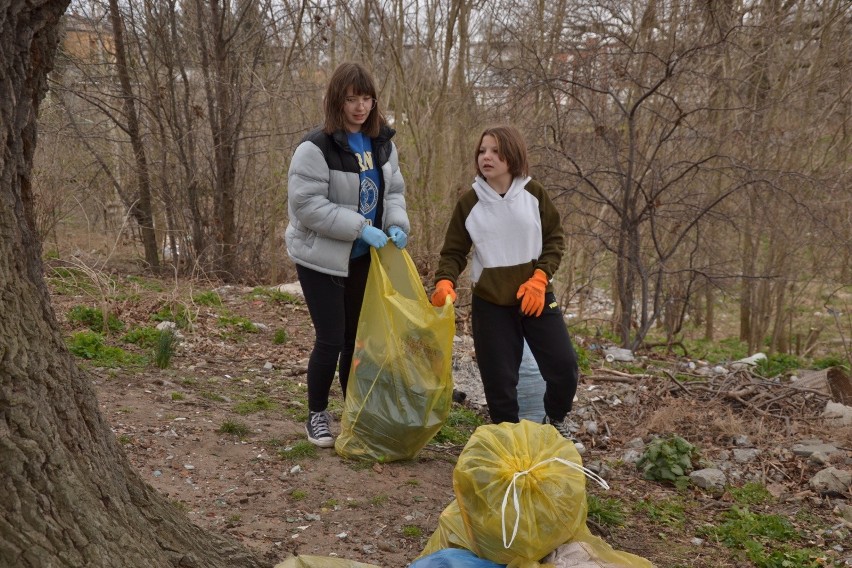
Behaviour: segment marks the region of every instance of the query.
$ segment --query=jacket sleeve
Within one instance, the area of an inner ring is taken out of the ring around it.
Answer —
[[[564,234],[560,214],[544,188],[539,185],[540,191],[537,196],[539,201],[542,229],[542,252],[536,263],[535,268],[544,271],[549,279],[553,277],[560,265],[563,254],[564,244]]]
[[[467,257],[473,243],[465,225],[467,217],[476,201],[474,191],[470,190],[468,194],[464,195],[456,204],[448,226],[440,256],[439,264],[435,276],[435,282],[444,279],[450,280],[455,286],[459,277],[467,265]]]
[[[405,197],[405,183],[399,165],[398,152],[396,146],[391,142],[391,153],[388,160],[390,166],[391,174],[389,179],[385,179],[385,204],[384,221],[383,226],[385,230],[394,225],[400,227],[406,234],[410,233],[410,223],[407,213]]]
[[[359,237],[366,220],[361,214],[354,210],[333,202],[329,198],[330,171],[322,152],[314,143],[307,141],[300,144],[294,153],[288,172],[288,206],[290,219],[295,221],[303,227],[333,239],[352,241]]]

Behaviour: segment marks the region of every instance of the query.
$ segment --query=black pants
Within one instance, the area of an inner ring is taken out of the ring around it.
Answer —
[[[472,304],[472,328],[475,352],[490,416],[493,423],[518,422],[517,386],[519,379],[519,369],[523,353],[523,339],[527,342],[546,384],[544,407],[546,413],[551,419],[562,420],[571,409],[578,384],[579,372],[577,357],[560,310],[552,293],[547,293],[545,299],[545,309],[539,317],[524,316],[519,306],[500,306],[482,299],[474,294]]]
[[[371,256],[367,254],[351,260],[347,277],[331,276],[300,265],[295,266],[315,330],[316,338],[307,368],[308,403],[309,410],[316,412],[325,410],[328,405],[330,389],[338,366],[340,384],[345,397],[353,353],[358,323],[371,261]]]

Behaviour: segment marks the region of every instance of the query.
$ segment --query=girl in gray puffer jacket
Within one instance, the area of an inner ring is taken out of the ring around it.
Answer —
[[[309,360],[307,374],[309,417],[305,428],[309,441],[320,447],[334,447],[327,408],[330,389],[337,369],[342,390],[345,396],[357,328],[370,262],[369,247],[381,248],[390,240],[399,248],[404,248],[410,228],[404,196],[405,185],[399,168],[397,149],[391,139],[395,133],[388,125],[379,107],[373,78],[361,64],[344,62],[333,73],[325,95],[325,124],[307,134],[295,151],[288,173],[288,204],[289,222],[285,235],[288,254],[294,262],[316,333],[316,340]]]

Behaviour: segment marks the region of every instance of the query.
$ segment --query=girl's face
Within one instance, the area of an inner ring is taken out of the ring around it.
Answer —
[[[499,148],[497,139],[493,136],[489,135],[484,135],[480,144],[479,152],[477,161],[479,169],[486,181],[493,186],[495,181],[511,181],[511,176],[508,164],[499,154]]]
[[[366,121],[375,105],[375,99],[368,95],[363,94],[355,95],[351,86],[347,88],[346,95],[343,105],[345,127],[350,132],[359,132]]]

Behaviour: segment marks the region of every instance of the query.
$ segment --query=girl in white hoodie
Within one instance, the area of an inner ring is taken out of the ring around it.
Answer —
[[[545,420],[583,451],[583,446],[572,437],[572,424],[567,417],[577,388],[579,372],[576,355],[550,281],[561,263],[564,241],[560,215],[541,184],[530,178],[525,140],[513,126],[497,126],[483,131],[476,148],[475,164],[477,173],[471,189],[460,197],[450,220],[435,278],[437,284],[431,300],[435,307],[456,299],[455,287],[472,247],[472,329],[476,356],[492,423],[518,422],[517,385],[525,338],[547,385],[544,397]]]

